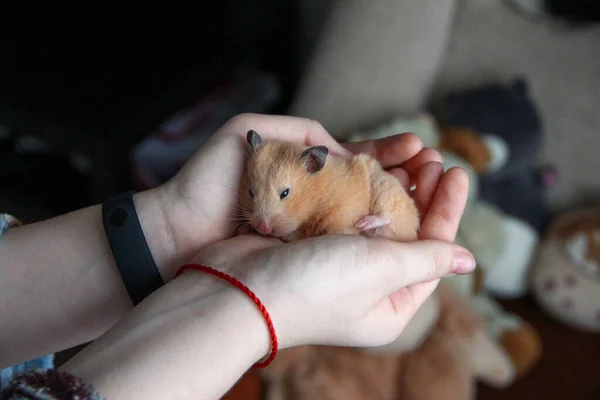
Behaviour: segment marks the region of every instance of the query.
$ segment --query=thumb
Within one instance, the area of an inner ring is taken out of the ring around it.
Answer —
[[[413,242],[405,243],[390,242],[390,248],[382,251],[389,251],[388,262],[393,262],[393,266],[386,268],[394,277],[386,276],[394,290],[402,287],[434,280],[450,275],[471,273],[477,265],[472,254],[465,248],[456,244],[437,240],[421,240]]]

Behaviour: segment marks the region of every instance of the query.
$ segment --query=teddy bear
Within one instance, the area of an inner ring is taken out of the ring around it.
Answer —
[[[502,171],[509,169],[507,165],[514,156],[510,154],[510,148],[504,139],[493,133],[481,135],[468,128],[442,127],[431,113],[423,112],[416,115],[400,115],[366,132],[353,134],[349,141],[355,141],[380,138],[401,132],[413,132],[421,138],[425,147],[437,148],[442,153],[446,169],[455,166],[462,167],[469,175],[470,184],[467,205],[458,233],[458,239],[474,251],[476,258],[486,271],[484,284],[487,291],[498,297],[507,298],[518,298],[528,293],[527,272],[539,240],[539,234],[535,228],[524,219],[504,212],[502,208],[493,202],[481,196],[482,187],[486,184],[481,178],[482,173],[488,176],[502,176]]]
[[[538,254],[532,269],[532,292],[537,303],[548,314],[564,324],[575,329],[592,332],[600,332],[600,211],[596,208],[584,208],[562,213],[554,219],[541,241]]]
[[[541,356],[541,340],[531,325],[516,315],[506,312],[489,294],[507,298],[520,297],[528,291],[528,273],[540,236],[529,224],[504,212],[496,206],[480,198],[480,173],[491,173],[503,167],[508,160],[508,147],[502,139],[492,134],[483,137],[467,130],[441,129],[431,113],[423,112],[415,116],[400,115],[368,132],[354,134],[349,140],[355,141],[380,138],[401,132],[409,131],[418,135],[425,146],[439,149],[443,156],[445,169],[457,166],[463,168],[469,176],[470,183],[467,204],[457,233],[456,242],[470,249],[478,262],[477,274],[447,278],[461,294],[470,299],[472,304],[486,319],[489,332],[501,345],[513,362],[516,376],[523,376]],[[405,349],[393,347],[398,344],[394,342],[380,349],[388,353]],[[473,153],[486,149],[484,156],[478,158],[475,167],[469,160],[473,160]],[[466,137],[476,143],[472,145],[464,145]],[[464,136],[457,140],[452,135]]]
[[[452,91],[435,103],[432,112],[442,132],[441,147],[455,152],[470,162],[478,173],[480,186],[480,198],[494,205],[504,212],[529,224],[540,234],[545,230],[552,216],[544,197],[544,190],[558,179],[554,167],[540,167],[536,165],[544,140],[542,120],[532,97],[526,80],[520,76],[506,84],[495,83],[458,91]]]
[[[379,399],[383,400],[410,399],[424,399],[475,400],[475,385],[478,380],[497,387],[504,387],[513,380],[515,371],[511,362],[497,342],[489,336],[485,320],[470,305],[468,300],[449,284],[440,283],[435,293],[439,303],[439,317],[431,331],[420,345],[411,350],[395,354],[374,354],[360,349],[329,346],[301,346],[281,351],[272,364],[261,373],[266,385],[266,400],[306,400],[319,399],[328,400]]]

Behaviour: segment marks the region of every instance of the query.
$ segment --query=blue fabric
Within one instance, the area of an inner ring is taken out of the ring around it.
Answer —
[[[45,370],[54,368],[54,354],[41,357],[10,367],[0,370],[0,391],[6,388],[13,377],[16,374],[30,371],[34,369],[43,369]]]
[[[28,371],[34,369],[50,369],[54,368],[54,354],[51,354],[28,361],[17,365],[0,370],[0,390],[5,388],[15,374]],[[13,227],[21,225],[20,221],[14,217],[8,214],[0,214],[0,239],[7,230]]]

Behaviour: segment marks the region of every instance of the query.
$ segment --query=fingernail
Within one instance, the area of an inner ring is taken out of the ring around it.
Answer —
[[[476,266],[475,260],[471,254],[463,252],[458,254],[457,254],[454,260],[454,265],[453,272],[457,274],[464,274],[472,272]]]

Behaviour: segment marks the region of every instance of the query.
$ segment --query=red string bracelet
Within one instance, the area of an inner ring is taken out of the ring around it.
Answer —
[[[224,280],[243,291],[247,296],[251,298],[258,307],[265,319],[269,330],[272,345],[269,357],[263,362],[259,362],[255,363],[254,367],[259,368],[266,368],[274,359],[278,350],[278,342],[275,330],[270,316],[266,308],[257,296],[245,285],[233,277],[222,272],[207,266],[196,264],[185,264],[178,269],[175,275],[175,279],[182,273],[187,270],[196,270],[208,273]]]

